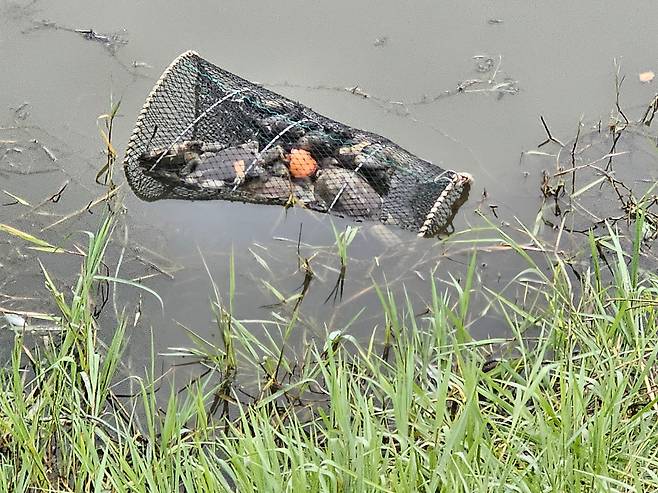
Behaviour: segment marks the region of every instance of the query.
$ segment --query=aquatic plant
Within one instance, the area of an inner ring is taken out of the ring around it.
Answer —
[[[384,285],[379,289],[389,328],[385,358],[378,332],[362,344],[345,330],[309,344],[299,355],[284,354],[283,347],[296,322],[295,316],[262,322],[280,330],[281,341],[257,339],[232,309],[233,287],[225,305],[216,286],[214,307],[223,346],[196,339],[195,348],[176,351],[198,361],[207,371],[179,391],[156,377],[153,366],[143,376],[125,375],[121,365],[126,323],[119,319],[113,338],[106,346],[99,338],[93,307],[94,288],[113,224],[110,218],[90,237],[79,277],[72,293],[61,292],[45,270],[44,276],[59,310],[62,335],[38,347],[28,347],[17,329],[11,364],[0,372],[0,488],[4,491],[294,491],[567,491],[646,491],[656,489],[658,406],[655,365],[658,351],[656,316],[658,277],[638,267],[644,219],[639,215],[634,250],[625,252],[612,226],[604,238],[590,237],[591,265],[577,285],[569,275],[566,263],[550,249],[544,250],[551,270],[543,270],[518,242],[510,245],[529,265],[515,281],[524,287],[527,298],[517,301],[472,283],[473,273],[445,289],[429,280],[431,305],[425,316],[414,316],[409,299],[399,300]],[[497,310],[511,335],[507,339],[473,340],[468,335],[469,297],[477,288]],[[615,255],[603,262],[595,245],[602,240]],[[122,396],[118,389],[126,377],[138,391]],[[251,385],[234,385],[237,378],[252,376]],[[513,241],[499,231],[499,241]]]

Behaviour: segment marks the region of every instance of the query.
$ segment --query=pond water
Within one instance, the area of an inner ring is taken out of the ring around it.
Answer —
[[[0,82],[0,189],[29,202],[29,206],[0,191],[0,222],[28,231],[55,244],[86,246],[83,230],[94,230],[103,214],[105,204],[86,206],[107,192],[94,179],[105,158],[98,117],[109,110],[111,98],[122,101],[112,140],[121,154],[141,106],[162,70],[180,53],[192,48],[214,64],[272,89],[338,121],[384,135],[414,153],[445,168],[468,172],[476,178],[469,198],[453,222],[456,231],[483,223],[476,210],[511,232],[516,221],[533,224],[541,205],[540,176],[552,163],[543,156],[520,156],[546,139],[539,115],[545,118],[553,135],[565,142],[574,137],[579,121],[585,122],[584,131],[609,115],[615,100],[615,60],[626,78],[621,87],[621,103],[635,119],[655,94],[655,83],[640,83],[638,73],[658,69],[655,53],[658,4],[650,1],[624,2],[418,1],[411,6],[391,1],[333,2],[283,0],[272,5],[254,1],[159,2],[123,1],[48,2],[0,0],[0,57],[5,75]],[[343,301],[324,303],[335,282],[338,267],[330,218],[300,210],[222,202],[140,201],[125,187],[125,211],[113,240],[112,259],[126,246],[120,277],[140,278],[164,299],[164,313],[152,296],[129,287],[120,288],[117,306],[128,303],[131,316],[141,297],[142,320],[132,332],[131,357],[139,364],[148,347],[149,329],[154,331],[156,352],[190,344],[184,326],[210,339],[216,336],[210,304],[211,287],[205,261],[223,296],[227,296],[228,266],[233,255],[237,273],[235,315],[246,320],[270,319],[280,308],[264,280],[289,297],[299,289],[304,277],[297,264],[299,232],[302,224],[299,252],[311,260],[316,275],[303,306],[300,339],[342,328],[360,313],[348,331],[365,340],[383,319],[372,281],[388,285],[401,300],[406,288],[416,312],[425,310],[433,268],[441,289],[464,273],[470,254],[465,250],[448,255],[438,241],[419,239],[409,232],[363,225],[351,248]],[[35,252],[15,238],[0,234],[0,309],[51,311]],[[477,278],[496,291],[522,266],[505,253],[482,252],[478,258]],[[38,254],[63,289],[77,276],[79,256]],[[474,316],[470,326],[474,337],[505,336],[505,325],[493,315]],[[112,47],[76,32],[76,28],[110,36]],[[656,170],[645,164],[638,175],[655,179]],[[363,98],[344,90],[355,86],[375,97]],[[58,201],[41,202],[55,195],[67,184]],[[334,218],[334,226],[340,230],[350,223]],[[264,331],[263,325],[252,323],[253,331]],[[125,181],[117,166],[115,181]]]

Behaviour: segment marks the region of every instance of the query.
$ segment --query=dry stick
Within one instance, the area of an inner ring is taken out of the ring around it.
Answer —
[[[13,167],[12,168],[0,170],[1,171],[6,174],[10,174],[22,176],[27,176],[47,174],[61,172],[64,170],[56,168],[47,169],[27,170],[17,169]],[[10,163],[11,167],[14,164]]]
[[[63,192],[69,184],[70,180],[66,180],[59,189],[56,193],[45,199],[18,217],[19,220],[37,211],[45,205],[50,202],[57,203],[60,199]]]
[[[642,123],[646,126],[650,126],[656,113],[658,110],[658,96],[657,94],[647,108],[641,120]]]
[[[406,114],[409,113],[408,107],[413,106],[428,105],[446,97],[457,95],[461,93],[472,92],[501,92],[514,93],[518,92],[513,87],[516,81],[504,82],[494,85],[502,64],[502,56],[499,55],[497,64],[491,76],[487,79],[472,79],[462,82],[454,89],[445,90],[441,92],[431,96],[424,95],[415,100],[409,101],[396,101],[364,91],[357,85],[351,87],[331,86],[322,84],[310,86],[306,85],[292,84],[288,82],[273,82],[263,83],[263,85],[272,88],[278,87],[299,88],[307,90],[320,90],[333,91],[343,93],[348,93],[372,101],[380,108],[390,111],[390,106],[399,106],[403,107]],[[490,87],[480,89],[466,89],[475,84],[486,85]]]
[[[552,177],[558,177],[566,175],[585,168],[589,168],[593,167],[598,163],[602,162],[610,157],[610,154],[606,154],[600,158],[588,163],[571,168],[556,172]],[[622,151],[613,154],[614,157],[621,156],[629,153],[629,151]]]
[[[117,187],[109,191],[102,196],[92,201],[86,206],[65,216],[57,221],[41,229],[40,231],[43,232],[60,224],[89,210],[99,204],[112,198],[123,186],[123,183]]]
[[[138,255],[135,255],[135,259],[139,261],[147,266],[152,268],[159,273],[164,275],[173,281],[176,277],[171,273],[165,270],[154,262]]]
[[[161,260],[170,264],[176,264],[173,260],[158,252],[142,244],[134,242],[132,247],[135,253],[137,254],[145,252],[149,254],[159,258]],[[175,271],[180,270],[183,266],[177,265]]]
[[[207,114],[220,104],[224,102],[239,93],[244,92],[250,89],[240,89],[231,92],[224,97],[214,103],[210,106],[203,112],[180,133],[160,156],[149,170],[151,173],[164,157],[185,134],[201,120],[207,116]]]
[[[572,174],[572,196],[575,192],[576,173],[575,170],[575,153],[579,139],[582,125],[582,115],[581,117],[578,126],[576,137],[573,146],[571,150],[571,160],[573,173]]]
[[[608,162],[606,166],[606,171],[612,168],[612,163],[618,141],[622,134],[623,130],[623,129],[618,132],[614,131],[613,143],[611,148],[608,154],[609,156]]]
[[[612,186],[620,201],[625,208],[628,204],[624,200],[624,198],[618,188],[618,185],[625,189],[632,197],[632,190],[626,186],[623,182],[614,178],[608,171],[596,166],[591,165],[592,168],[598,171],[605,176]]]
[[[540,114],[540,119],[547,135],[547,139],[541,143],[536,147],[541,147],[550,142],[554,142],[561,146],[561,147],[565,147],[563,143],[557,139],[553,137],[547,124],[543,116],[541,115]]]
[[[630,122],[626,116],[621,108],[619,101],[620,97],[620,92],[621,86],[624,80],[625,80],[625,76],[622,77],[620,81],[619,76],[619,66],[615,75],[616,104],[616,107],[620,115],[624,118],[626,124],[627,126]]]
[[[39,143],[40,146],[49,158],[54,162],[58,161],[57,160],[57,157],[55,156],[51,150],[44,145]],[[39,142],[35,139],[34,143],[38,143]]]
[[[31,318],[35,318],[41,320],[56,321],[58,316],[48,314],[48,313],[28,311],[13,309],[15,308],[4,307],[0,305],[0,312],[5,313],[10,313],[20,315]]]
[[[491,77],[489,78],[488,83],[491,84],[494,82],[502,64],[502,55],[498,54],[498,62]]]
[[[580,209],[581,211],[587,215],[591,216],[591,217],[595,222],[596,223],[600,223],[604,222],[604,219],[602,219],[578,202],[574,202],[573,207],[574,205],[574,209]]]
[[[48,200],[54,203],[58,203],[61,198],[62,194],[68,185],[69,184],[69,180],[67,180],[60,188],[56,193],[51,196]]]
[[[609,153],[614,153],[618,141],[624,129],[628,126],[630,122],[623,111],[620,105],[620,92],[621,86],[625,78],[625,76],[619,79],[619,67],[616,58],[614,62],[616,67],[615,78],[615,104],[618,114],[622,116],[625,122],[624,127],[617,131],[617,121],[610,126],[610,129],[613,133],[613,143]],[[612,168],[612,158],[611,156],[606,167],[606,171]]]

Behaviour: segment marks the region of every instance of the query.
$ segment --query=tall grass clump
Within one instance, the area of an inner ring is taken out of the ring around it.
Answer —
[[[262,342],[248,332],[231,308],[232,286],[228,305],[214,304],[223,347],[214,347],[207,341],[188,352],[198,357],[211,372],[187,385],[184,392],[155,395],[154,376],[132,377],[139,390],[134,396],[117,397],[113,386],[124,376],[119,373],[125,326],[120,320],[113,338],[106,346],[98,339],[91,301],[98,271],[112,227],[110,219],[91,237],[79,279],[71,295],[57,290],[55,282],[43,271],[61,315],[62,338],[39,349],[28,349],[17,334],[11,364],[0,372],[0,491],[386,491],[509,491],[528,492],[561,491],[654,491],[658,486],[658,402],[656,384],[658,276],[641,268],[642,224],[638,224],[633,251],[623,251],[614,228],[601,237],[589,237],[590,265],[575,282],[565,261],[549,249],[544,253],[550,269],[534,261],[520,245],[498,230],[499,238],[528,263],[515,281],[526,294],[521,302],[477,284],[473,259],[465,279],[448,284],[431,281],[428,287],[430,303],[427,315],[414,316],[411,300],[379,285],[386,336],[384,343],[377,332],[363,344],[346,332],[333,332],[293,357],[272,339]],[[510,338],[478,341],[468,335],[473,293],[477,290],[507,327]],[[289,320],[277,320],[284,342],[294,333],[296,310]],[[235,385],[245,373],[258,376],[252,388]]]

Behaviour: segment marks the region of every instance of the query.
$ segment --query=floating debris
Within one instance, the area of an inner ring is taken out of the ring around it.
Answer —
[[[145,62],[134,61],[133,60],[132,65],[134,68],[147,68],[149,69],[154,68],[151,65]]]
[[[128,42],[121,34],[117,33],[102,34],[97,32],[92,29],[74,29],[75,32],[83,36],[84,39],[99,42],[105,46],[110,52],[114,54],[120,46],[126,45]]]
[[[27,325],[27,321],[22,317],[16,314],[12,313],[5,313],[4,316],[5,319],[8,324],[14,327],[24,327]]]
[[[22,32],[27,33],[34,31],[49,29],[54,30],[60,30],[74,33],[83,37],[84,39],[97,42],[103,45],[110,53],[114,55],[118,49],[128,43],[124,36],[126,31],[115,32],[111,33],[101,33],[92,29],[83,29],[64,26],[48,20],[34,21],[33,26]]]
[[[655,77],[655,73],[652,71],[647,71],[639,74],[639,78],[640,82],[647,83],[652,81]]]
[[[11,193],[6,190],[2,190],[3,193],[10,197],[14,200],[14,202],[1,204],[5,206],[10,205],[15,205],[19,204],[30,207],[32,205],[27,201],[16,195]]]
[[[33,139],[31,142],[37,145],[42,148],[42,149],[51,160],[51,161],[56,162],[57,158],[54,154],[49,148],[42,144],[37,139]]]
[[[357,85],[353,86],[344,88],[344,90],[354,95],[359,96],[365,98],[369,98],[370,96],[369,94],[364,91]]]
[[[492,57],[485,55],[477,55],[472,58],[476,61],[476,71],[481,73],[485,73],[489,72],[493,69],[495,65],[495,61]]]
[[[14,112],[14,117],[15,121],[25,121],[29,116],[29,114],[28,107],[30,103],[26,101],[21,104],[16,108],[11,108]]]

